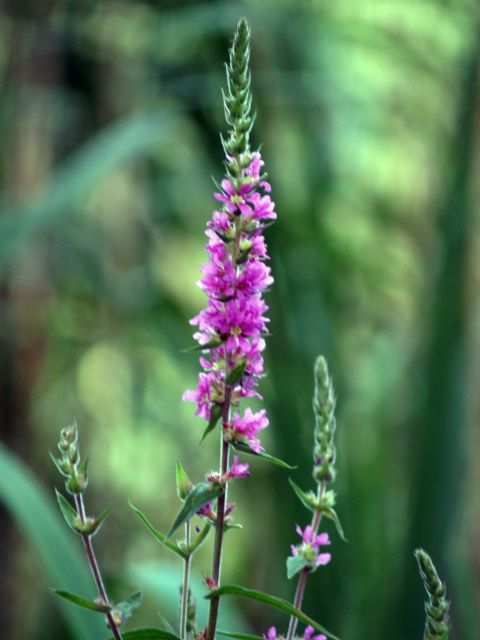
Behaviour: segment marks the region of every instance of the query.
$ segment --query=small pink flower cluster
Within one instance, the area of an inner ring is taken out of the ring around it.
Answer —
[[[196,414],[210,421],[212,408],[216,405],[222,406],[227,397],[230,404],[236,408],[241,398],[256,396],[261,397],[256,390],[259,378],[263,372],[262,352],[266,346],[262,335],[267,332],[265,312],[268,308],[262,298],[262,292],[272,284],[273,279],[264,261],[268,259],[263,233],[265,223],[276,219],[273,202],[268,194],[260,194],[259,189],[270,192],[270,186],[260,174],[263,163],[260,153],[252,153],[250,163],[242,173],[240,184],[235,187],[231,180],[224,179],[221,184],[222,191],[214,195],[223,205],[222,211],[215,211],[207,229],[209,262],[202,266],[203,277],[198,283],[208,296],[206,309],[189,321],[199,329],[193,336],[200,345],[205,347],[200,362],[204,371],[199,374],[197,389],[184,392],[183,399],[197,403]],[[243,417],[236,412],[223,426],[225,440],[246,445],[258,453],[263,448],[256,434],[269,424],[264,410],[254,413],[247,407]],[[239,371],[231,383],[228,375]]]
[[[296,530],[304,542],[298,546],[291,545],[292,556],[301,556],[310,562],[313,568],[320,565],[325,565],[329,563],[331,559],[331,553],[319,553],[319,546],[331,544],[327,533],[322,533],[315,536],[311,526],[308,524],[303,532],[299,526],[300,525],[296,525]]]
[[[304,630],[303,640],[328,640],[324,634],[315,635],[311,635],[314,633],[314,628],[310,625]],[[272,626],[268,629],[267,635],[263,634],[264,640],[281,640],[281,636],[277,636],[276,628]]]

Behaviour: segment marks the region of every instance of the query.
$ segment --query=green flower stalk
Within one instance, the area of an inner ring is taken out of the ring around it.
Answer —
[[[304,531],[297,525],[297,530],[304,543],[296,547],[292,545],[292,554],[287,560],[287,573],[288,579],[298,575],[297,586],[293,604],[297,609],[301,608],[308,575],[319,566],[327,564],[331,558],[330,553],[319,553],[319,546],[331,544],[327,533],[318,533],[322,515],[333,519],[340,535],[344,540],[343,532],[333,507],[335,503],[335,493],[327,490],[327,485],[335,480],[336,473],[335,466],[336,453],[334,442],[334,435],[336,427],[335,408],[336,403],[332,380],[329,374],[326,359],[319,355],[314,365],[314,389],[313,406],[315,422],[313,456],[314,460],[313,477],[317,485],[317,491],[304,492],[292,482],[291,483],[297,495],[303,504],[313,512],[311,525],[307,526]],[[286,640],[293,640],[296,631],[297,619],[291,616]]]
[[[227,159],[225,163],[227,176],[231,181],[236,191],[241,187],[244,179],[244,171],[250,164],[252,160],[249,143],[249,137],[253,124],[254,118],[251,114],[252,97],[250,88],[251,76],[249,69],[251,31],[246,19],[242,18],[237,25],[232,46],[229,53],[229,62],[226,66],[228,91],[227,95],[222,91],[226,123],[230,125],[229,135],[226,140],[222,138],[222,143]]]
[[[110,510],[109,508],[98,518],[87,517],[84,502],[83,495],[88,483],[88,459],[81,463],[77,426],[74,424],[61,430],[58,446],[60,453],[60,458],[50,455],[56,467],[65,479],[65,485],[67,492],[74,496],[75,508],[57,491],[57,500],[65,520],[72,530],[81,535],[88,560],[99,595],[98,601],[92,604],[97,607],[97,611],[104,613],[115,640],[123,640],[119,627],[130,614],[132,609],[138,606],[139,600],[135,595],[135,602],[125,602],[115,606],[110,604],[108,600],[103,580],[93,547],[92,538],[99,530]],[[57,591],[58,594],[82,606],[82,599],[75,595]]]
[[[314,465],[313,476],[316,481],[328,483],[335,480],[336,473],[335,466],[336,452],[334,442],[334,435],[336,427],[335,410],[336,399],[334,393],[332,380],[329,374],[326,360],[323,356],[319,356],[316,361],[314,370],[315,386],[313,405],[315,417],[315,428]]]
[[[203,276],[198,284],[208,296],[207,306],[189,322],[199,328],[194,335],[203,353],[200,362],[204,372],[199,374],[197,389],[184,392],[183,399],[197,403],[197,414],[209,421],[202,439],[221,422],[221,450],[218,474],[207,477],[207,482],[215,489],[214,477],[224,480],[222,486],[217,483],[216,490],[221,489],[217,496],[216,513],[209,504],[215,531],[212,571],[209,578],[216,587],[220,586],[220,580],[224,532],[228,526],[227,480],[249,476],[247,463],[239,464],[236,458],[229,469],[229,451],[232,446],[257,454],[264,450],[257,433],[269,425],[265,409],[253,414],[248,406],[242,414],[232,410],[239,406],[240,400],[259,395],[256,388],[263,374],[263,356],[268,318],[264,315],[268,308],[261,295],[274,281],[265,262],[268,258],[263,232],[266,224],[276,219],[273,202],[268,194],[272,189],[261,172],[264,164],[259,152],[251,152],[249,138],[253,123],[249,65],[250,49],[250,29],[245,19],[241,19],[236,28],[226,67],[228,91],[223,94],[224,111],[229,130],[222,142],[225,154],[225,176],[214,195],[222,209],[214,212],[207,229],[209,262],[202,265]],[[219,596],[211,597],[206,639],[214,640],[219,606]]]
[[[415,556],[417,560],[421,577],[428,595],[428,599],[425,603],[426,619],[424,640],[447,640],[451,628],[449,614],[449,603],[446,598],[446,586],[441,581],[430,557],[422,548],[415,551]]]

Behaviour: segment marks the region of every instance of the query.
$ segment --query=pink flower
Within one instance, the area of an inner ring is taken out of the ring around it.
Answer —
[[[263,448],[257,435],[260,430],[266,428],[269,423],[265,409],[253,414],[250,408],[246,408],[243,419],[238,413],[234,413],[231,423],[224,427],[224,436],[226,440],[248,445],[254,452],[259,453]]]
[[[184,392],[183,399],[197,403],[196,414],[210,421],[212,404],[222,404],[225,400],[229,371],[242,370],[241,378],[232,385],[229,394],[233,406],[237,406],[240,399],[257,395],[256,387],[263,373],[263,358],[261,354],[265,345],[263,335],[267,333],[267,309],[261,294],[273,284],[270,268],[264,264],[268,257],[263,234],[264,222],[275,219],[274,205],[269,196],[261,193],[270,191],[270,186],[260,173],[264,162],[256,151],[251,156],[251,162],[239,179],[239,184],[227,178],[221,181],[221,192],[215,193],[215,198],[223,204],[223,210],[214,212],[206,233],[208,240],[206,247],[209,258],[201,267],[202,276],[198,284],[208,297],[207,306],[189,322],[198,328],[193,337],[205,348],[199,361],[205,372],[199,375],[197,389]],[[224,430],[224,438],[246,444],[258,453],[262,448],[257,433],[269,424],[264,411],[254,415],[248,408],[243,419],[236,413]]]
[[[233,456],[233,463],[226,475],[225,478],[227,480],[235,478],[248,477],[250,475],[248,463],[238,463],[238,456]]]
[[[314,629],[313,627],[309,625],[306,628],[303,635],[303,640],[327,640],[326,636],[323,634],[312,636]],[[263,634],[263,638],[266,640],[279,640],[284,636],[277,636],[276,627],[270,627],[267,633],[267,635]]]
[[[304,640],[327,640],[326,636],[323,634],[312,636],[314,629],[313,627],[309,625],[306,628],[303,636]]]
[[[297,546],[291,545],[292,556],[302,556],[308,561],[312,568],[321,565],[326,565],[331,559],[331,553],[319,553],[320,546],[325,545],[329,545],[330,541],[327,533],[323,533],[315,535],[310,525],[307,525],[303,532],[299,526],[300,525],[296,525],[296,531],[302,537],[303,544]]]

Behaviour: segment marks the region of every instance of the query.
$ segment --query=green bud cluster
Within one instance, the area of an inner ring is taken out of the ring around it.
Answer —
[[[227,175],[235,189],[240,187],[244,169],[250,165],[252,158],[249,145],[249,137],[255,117],[251,114],[252,97],[250,88],[251,76],[249,69],[250,47],[250,27],[243,17],[238,23],[234,36],[232,47],[229,51],[229,62],[226,66],[228,90],[227,94],[223,93],[223,98],[225,117],[230,128],[227,139],[222,139],[222,144],[227,157],[226,166]]]
[[[316,360],[314,369],[315,385],[313,404],[315,419],[315,428],[314,437],[315,441],[313,454],[314,460],[313,478],[318,482],[334,482],[336,474],[335,466],[336,452],[334,442],[334,434],[336,427],[336,421],[334,413],[336,401],[331,377],[329,375],[326,359],[321,355]]]
[[[66,478],[65,483],[67,491],[73,495],[79,494],[84,492],[88,483],[88,458],[81,463],[78,440],[78,432],[76,424],[61,429],[58,447],[61,455],[58,459],[51,454],[52,459],[59,472]]]
[[[187,633],[193,632],[197,628],[196,613],[197,608],[195,599],[193,597],[190,589],[189,588],[187,598],[187,614],[186,629]]]
[[[447,640],[450,629],[449,603],[446,598],[446,586],[441,581],[431,559],[427,553],[421,549],[416,549],[415,554],[419,566],[419,570],[426,590],[428,595],[428,599],[425,604],[426,618],[424,640]]]

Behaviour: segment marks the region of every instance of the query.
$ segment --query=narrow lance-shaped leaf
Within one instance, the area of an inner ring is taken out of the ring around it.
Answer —
[[[76,533],[78,533],[78,515],[76,511],[66,499],[62,494],[55,489],[58,504],[63,515],[65,520],[70,528]]]
[[[143,595],[141,591],[137,591],[126,599],[126,600],[116,604],[112,612],[115,621],[118,620],[118,624],[122,624],[132,615],[133,611],[141,605],[143,599]]]
[[[221,404],[213,404],[210,409],[210,419],[200,441],[201,444],[207,435],[215,428],[222,415],[223,405]]]
[[[333,640],[339,640],[338,637],[332,634],[321,625],[285,600],[255,590],[249,589],[236,585],[225,585],[211,592],[205,597],[208,599],[225,595],[237,595],[261,602],[294,616],[300,621],[307,625],[311,626],[316,630],[325,635]]]
[[[62,590],[54,590],[54,593],[67,600],[81,607],[94,611],[102,613],[107,613],[111,611],[113,607],[109,604],[101,603],[94,602],[81,597],[75,594]]]
[[[339,519],[338,516],[333,508],[327,508],[329,509],[324,509],[322,510],[323,514],[333,520],[337,529],[337,531],[339,535],[343,541],[348,542],[348,541],[344,535],[344,533]]]
[[[289,556],[286,561],[287,569],[287,575],[288,579],[290,579],[299,573],[308,566],[310,566],[308,561],[303,556],[300,555],[296,556]]]
[[[177,635],[171,632],[164,630],[153,628],[142,628],[126,632],[122,632],[122,639],[125,640],[181,640]],[[115,640],[111,635],[107,640]]]
[[[145,515],[138,509],[130,503],[131,508],[136,514],[144,523],[150,531],[159,542],[163,544],[169,549],[184,559],[188,557],[184,550],[183,550],[176,544],[168,540],[166,536],[154,528]]]
[[[188,477],[180,462],[176,459],[176,478],[177,492],[180,499],[184,501],[193,486],[193,484]]]
[[[211,528],[211,526],[207,521],[204,526],[195,540],[189,547],[189,554],[191,555],[199,549],[202,545],[206,539]]]
[[[251,449],[248,445],[233,441],[230,443],[234,449],[240,452],[255,456],[268,461],[281,467],[286,468],[291,470],[297,468],[294,466],[292,466],[287,463],[264,452],[263,451],[257,452]]]
[[[192,488],[174,522],[166,538],[170,538],[175,531],[183,524],[187,521],[204,505],[210,501],[220,496],[224,492],[224,487],[218,484],[204,483],[199,483]]]
[[[305,507],[312,511],[315,511],[317,507],[318,501],[313,491],[305,492],[299,487],[289,478],[289,481],[297,496]]]
[[[247,362],[248,361],[244,360],[236,366],[227,374],[225,382],[226,386],[233,386],[238,383],[241,379],[244,373],[246,366]]]
[[[217,632],[219,635],[228,637],[235,638],[238,640],[264,640],[264,636],[258,636],[250,634],[239,633],[223,631],[224,630],[218,630]]]

